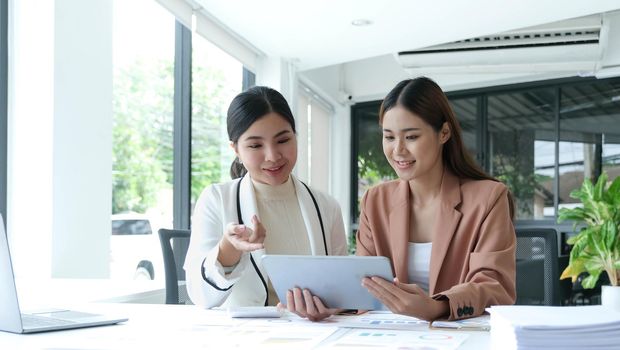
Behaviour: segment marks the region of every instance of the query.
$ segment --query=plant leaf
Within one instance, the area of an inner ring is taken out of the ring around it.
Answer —
[[[617,225],[611,220],[604,223],[601,228],[602,237],[605,242],[606,248],[608,252],[612,252],[614,249],[616,241],[618,234]]]
[[[586,215],[584,208],[579,207],[575,208],[571,208],[573,209],[565,208],[561,208],[558,213],[558,222],[560,223],[564,221],[569,220],[575,221],[575,225],[576,223],[585,221]]]
[[[598,259],[594,258],[596,259],[590,259],[586,261],[585,260],[584,266],[587,272],[592,275],[593,274],[598,271],[599,274],[601,272],[600,271],[604,270],[604,266],[605,267],[603,262],[600,258]]]
[[[589,289],[593,288],[598,280],[600,273],[600,271],[596,272],[598,273],[592,274],[591,274],[582,280],[582,287],[585,289]]]
[[[620,205],[620,176],[619,176],[614,179],[614,180],[608,189],[607,192],[608,199],[606,200],[610,203],[617,209]]]
[[[601,173],[593,189],[592,199],[595,201],[602,201],[605,188],[605,187],[607,183],[608,176],[606,172],[602,172],[604,173]]]
[[[560,277],[560,279],[572,278],[572,282],[574,283],[575,282],[577,278],[581,273],[586,271],[584,267],[583,263],[581,263],[576,261],[571,263],[565,268]]]

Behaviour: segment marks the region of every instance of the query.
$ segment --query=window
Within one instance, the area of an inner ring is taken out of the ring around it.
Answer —
[[[153,263],[161,259],[161,253],[158,247],[158,236],[151,234],[163,227],[172,228],[173,106],[174,84],[173,70],[174,64],[174,40],[175,18],[153,0],[136,0],[132,1],[115,1],[113,17],[113,130],[112,205],[111,234],[115,236],[130,235],[148,235],[148,242],[132,245],[131,240],[111,238],[111,266],[112,278],[135,277],[133,271],[139,268],[141,262],[149,262],[151,267],[149,278],[163,277],[163,265]],[[132,270],[127,273],[115,273],[120,270]],[[136,18],[140,18],[140,25],[136,25]],[[121,263],[126,266],[114,266]]]
[[[553,183],[555,158],[554,147],[554,105],[555,95],[553,89],[544,89],[524,92],[508,93],[488,96],[488,131],[489,135],[488,154],[490,161],[490,173],[508,186],[512,192],[515,199],[517,219],[541,219],[546,216],[553,218]]]
[[[477,159],[478,157],[477,133],[478,113],[478,106],[476,98],[456,98],[451,101],[451,105],[459,123],[462,131],[463,142],[473,159]]]
[[[382,145],[382,131],[379,122],[379,115],[380,101],[375,102],[363,103],[352,106],[352,147],[353,159],[351,170],[354,175],[351,192],[353,197],[352,208],[352,220],[357,221],[359,214],[359,204],[362,197],[367,189],[379,183],[396,178],[396,175],[383,154]]]
[[[243,68],[241,63],[202,37],[194,36],[192,42],[192,108],[191,177],[191,208],[204,188],[213,183],[230,180],[229,169],[235,155],[228,141],[226,122],[228,106],[234,97],[241,92]]]
[[[302,90],[297,99],[296,127],[298,143],[298,157],[296,167],[297,174],[303,181],[307,181],[313,187],[326,193],[330,192],[329,183],[330,157],[330,135],[329,131],[333,112],[333,107],[321,99],[308,88],[301,86]]]
[[[128,219],[112,218],[112,235],[149,235],[153,234],[151,226],[149,220],[139,219]]]
[[[556,223],[557,208],[574,206],[577,202],[568,195],[572,190],[579,187],[585,178],[596,179],[603,170],[608,173],[610,182],[620,175],[620,78],[597,80],[590,78],[573,78],[560,81],[531,83],[448,93],[451,105],[462,128],[465,146],[469,151],[489,173],[504,182],[515,196],[517,220],[545,220]],[[381,149],[380,130],[377,124],[380,100],[353,105],[351,109],[353,134],[352,170],[354,187],[351,197],[353,221],[358,219],[357,203],[367,188],[380,181],[391,178],[393,172],[385,162]]]
[[[579,187],[585,178],[589,178],[595,181],[602,171],[607,172],[610,179],[616,178],[620,173],[620,81],[616,80],[609,82],[599,82],[563,87],[561,97],[560,121],[559,200],[560,207],[571,207],[580,201],[569,197],[571,190]]]

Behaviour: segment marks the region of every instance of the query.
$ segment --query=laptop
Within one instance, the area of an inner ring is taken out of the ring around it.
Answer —
[[[102,315],[69,310],[56,310],[34,313],[21,313],[19,305],[7,237],[2,216],[0,214],[0,311],[0,331],[16,333],[31,333],[88,327],[114,324],[129,320],[126,318],[113,318]]]

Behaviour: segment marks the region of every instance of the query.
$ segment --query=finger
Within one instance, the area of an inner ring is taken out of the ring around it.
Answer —
[[[309,290],[304,288],[303,293],[306,314],[310,317],[314,317],[319,316],[319,313],[314,303],[313,297]]]
[[[408,284],[399,282],[395,277],[394,282],[394,284],[402,290],[409,293],[414,294],[427,296],[426,292],[418,285],[416,284]]]
[[[225,234],[226,237],[232,239],[233,237],[237,237],[243,239],[246,230],[246,226],[244,225],[238,225],[234,223],[229,223],[227,226]]]
[[[374,276],[373,275],[370,279],[377,284],[377,286],[383,290],[386,294],[390,294],[394,297],[397,297],[402,296],[402,290],[394,283],[386,280],[380,277]]]
[[[252,219],[253,224],[254,226],[253,233],[250,238],[250,241],[255,242],[263,242],[265,238],[266,234],[266,232],[265,228],[260,221],[256,215],[254,215]]]
[[[326,315],[330,315],[338,313],[342,311],[342,309],[328,308],[324,305],[320,298],[316,296],[313,296],[314,305],[316,306],[317,311],[321,314]]]
[[[264,247],[263,243],[251,243],[246,241],[240,240],[234,240],[232,243],[234,247],[238,250],[244,251],[245,252],[249,252],[257,250],[263,249]]]
[[[291,290],[288,290],[286,294],[287,306],[288,311],[295,313],[295,305],[294,298],[293,294]]]
[[[369,287],[369,291],[387,307],[394,313],[401,313],[404,307],[404,302],[411,299],[411,295],[403,291],[391,282],[389,282],[382,278],[374,276],[367,281]]]
[[[389,293],[382,287],[376,282],[370,278],[364,278],[362,281],[362,285],[376,298],[390,310],[394,310],[396,306],[394,302],[394,298],[392,297],[391,293]]]
[[[247,230],[249,234],[248,235],[248,241],[254,243],[262,243],[264,240],[259,234],[255,226],[255,229],[253,230],[248,228]]]
[[[284,305],[280,302],[278,302],[276,306],[277,310],[281,312],[287,309],[285,305]]]
[[[305,305],[301,289],[299,288],[294,288],[293,291],[294,302],[295,308],[295,312],[299,315],[306,318],[307,314],[305,309]]]

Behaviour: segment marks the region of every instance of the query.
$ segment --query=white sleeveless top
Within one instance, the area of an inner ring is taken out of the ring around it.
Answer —
[[[428,293],[429,289],[429,280],[430,262],[432,242],[426,243],[408,243],[408,276],[410,284],[416,284],[422,288]]]

